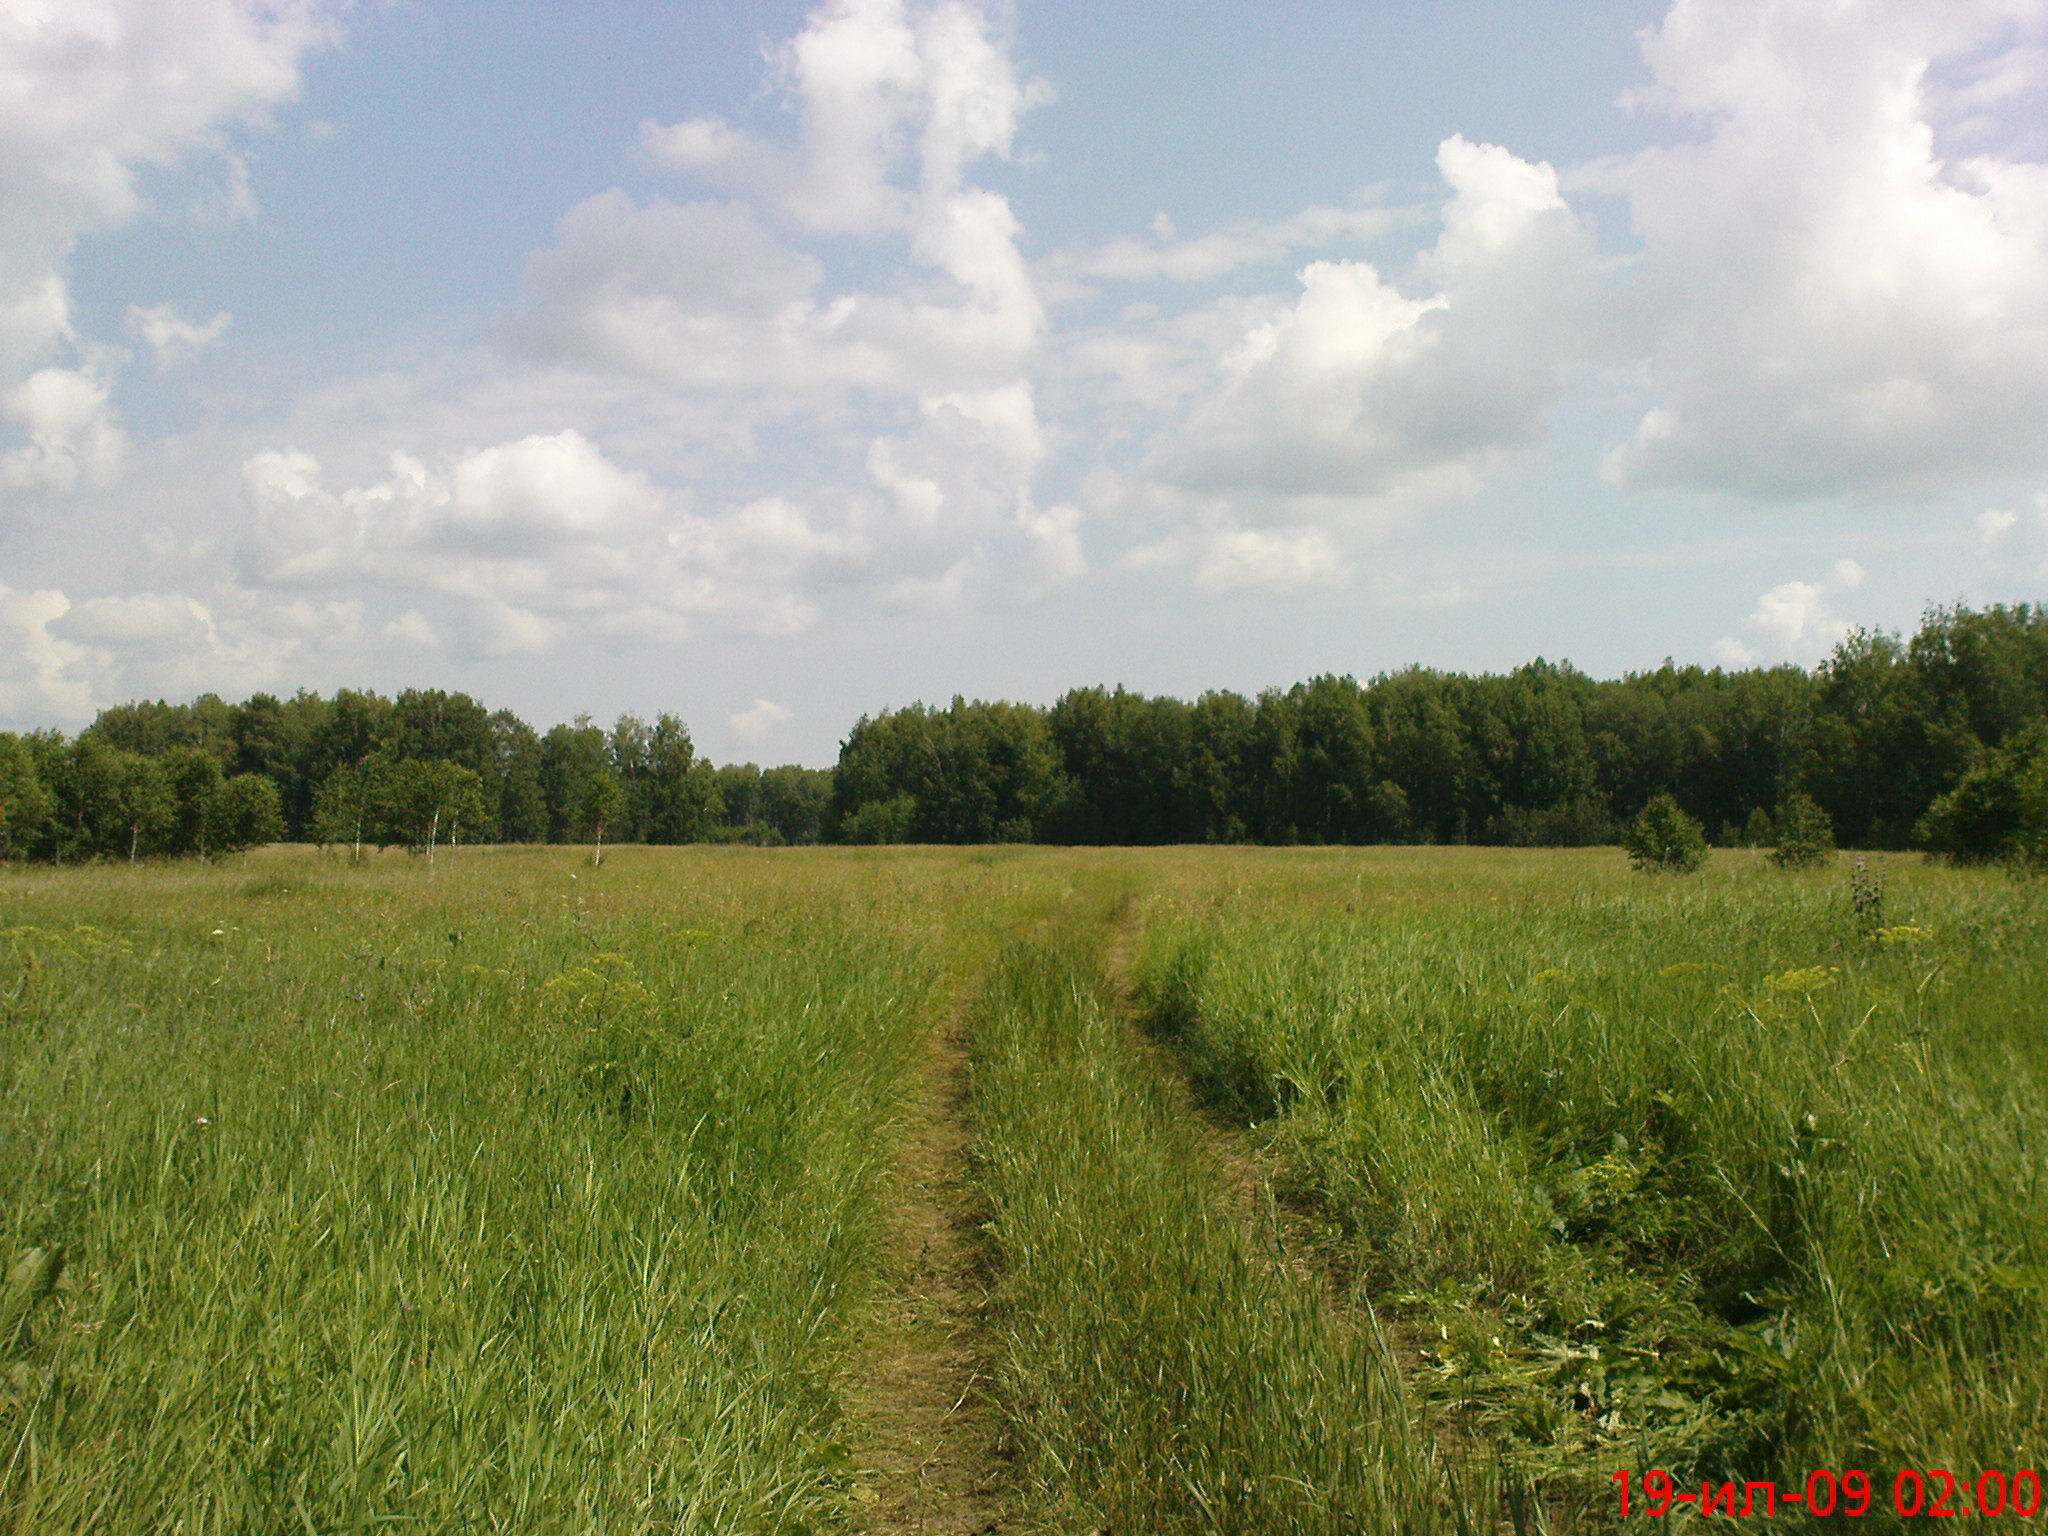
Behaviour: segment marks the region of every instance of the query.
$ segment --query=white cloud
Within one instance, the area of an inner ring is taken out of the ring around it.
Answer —
[[[802,589],[835,570],[859,567],[864,551],[856,536],[820,527],[806,510],[781,498],[762,498],[723,514],[700,517],[641,475],[617,466],[579,432],[564,431],[471,450],[438,471],[408,454],[394,454],[387,479],[334,492],[326,487],[319,463],[303,451],[265,450],[246,461],[243,481],[254,521],[240,551],[241,580],[255,593],[325,593],[359,603],[405,602],[436,635],[460,652],[489,655],[539,654],[570,637],[633,643],[679,640],[699,618],[738,631],[784,635],[810,626],[817,612]]]
[[[1125,568],[1140,571],[1161,568],[1181,568],[1195,587],[1210,594],[1246,591],[1278,597],[1347,584],[1352,573],[1328,533],[1318,527],[1241,528],[1217,518],[1180,530],[1163,541],[1128,552],[1120,562]]]
[[[1381,206],[1345,207],[1318,204],[1282,220],[1244,220],[1203,235],[1182,238],[1164,213],[1156,217],[1149,237],[1119,237],[1096,246],[1059,252],[1044,263],[1054,281],[1144,282],[1163,281],[1192,284],[1212,281],[1241,269],[1280,259],[1299,249],[1373,241],[1405,222],[1405,214]]]
[[[820,371],[821,320],[814,297],[823,273],[817,260],[784,248],[747,209],[707,203],[678,206],[660,198],[641,208],[617,190],[591,198],[568,212],[557,225],[558,246],[528,263],[528,307],[514,322],[514,339],[536,356],[628,371],[665,381],[698,386],[768,385],[803,382]],[[841,362],[841,378],[858,372],[856,363]]]
[[[1563,385],[1566,368],[1580,351],[1592,250],[1587,236],[1561,198],[1552,168],[1456,136],[1439,147],[1438,165],[1451,192],[1438,242],[1420,263],[1430,291],[1411,299],[1363,260],[1318,261],[1302,270],[1299,300],[1248,330],[1221,363],[1222,384],[1160,445],[1152,467],[1159,479],[1198,493],[1360,497],[1462,483],[1493,454],[1529,442]]]
[[[614,467],[581,433],[569,431],[493,446],[468,455],[455,466],[444,529],[452,540],[496,552],[539,549],[570,542],[629,536],[645,528],[660,509],[661,495],[641,476]]]
[[[930,202],[958,191],[968,167],[983,156],[1009,157],[1019,121],[1026,110],[1051,98],[1048,86],[1018,80],[1002,38],[980,6],[959,0],[909,7],[900,0],[830,0],[811,13],[802,32],[774,55],[775,72],[802,119],[802,143],[794,150],[781,150],[710,116],[671,126],[643,123],[642,144],[656,159],[736,188],[813,229],[863,234],[918,226]],[[915,192],[895,180],[898,164],[914,146],[922,170]]]
[[[114,421],[109,404],[109,385],[94,371],[54,368],[39,369],[5,395],[0,412],[26,430],[29,443],[0,457],[0,481],[16,486],[43,486],[68,492],[83,482],[103,483],[117,474],[125,451],[125,436]]]
[[[1777,586],[1761,596],[1749,622],[1778,640],[1783,651],[1802,655],[1822,652],[1847,632],[1847,626],[1829,606],[1823,586],[1793,580]]]
[[[633,371],[679,383],[730,387],[837,389],[852,385],[899,394],[992,387],[1017,378],[1043,332],[1043,307],[1018,245],[1019,226],[1007,198],[967,180],[978,160],[1009,156],[1018,119],[1042,93],[1018,81],[1002,39],[980,8],[957,0],[909,9],[899,0],[830,0],[777,57],[777,69],[802,121],[801,146],[782,151],[713,118],[642,127],[642,144],[664,163],[717,181],[771,214],[809,230],[902,240],[907,264],[892,289],[826,294],[819,260],[782,244],[748,208],[709,203],[636,205],[618,191],[588,201],[564,216],[558,248],[533,260],[526,311],[512,325],[520,344],[554,360]]]
[[[1765,637],[1771,652],[1780,659],[1809,663],[1817,661],[1848,633],[1851,626],[1834,611],[1829,595],[1858,589],[1866,577],[1865,569],[1852,558],[1838,560],[1824,582],[1786,581],[1762,594],[1746,623]],[[1710,648],[1715,659],[1725,666],[1750,665],[1759,659],[1758,653],[1733,636],[1724,636]]]
[[[1027,543],[1025,594],[1033,597],[1079,578],[1089,569],[1079,532],[1084,519],[1080,508],[1070,503],[1061,503],[1041,511],[1027,503],[1020,505],[1016,518]]]
[[[1283,594],[1308,588],[1341,584],[1349,575],[1333,544],[1320,528],[1294,530],[1266,530],[1242,529],[1219,531],[1201,550],[1195,562],[1193,577],[1196,587],[1211,591],[1250,589]]]
[[[794,718],[790,710],[765,698],[756,698],[750,708],[730,716],[727,723],[735,735],[750,747],[758,747],[775,728]]]
[[[188,597],[151,594],[89,598],[73,606],[59,621],[63,635],[86,642],[115,647],[187,643],[213,634],[212,618],[205,606]]]
[[[1975,522],[1980,541],[1986,547],[1999,543],[2010,534],[2019,521],[2015,513],[1997,509],[1987,509],[1976,516]]]
[[[129,306],[128,327],[149,346],[161,370],[189,360],[218,343],[231,323],[231,315],[221,312],[203,325],[185,318],[169,303],[151,307]]]
[[[10,390],[7,415],[28,428],[30,443],[6,456],[7,481],[67,490],[113,471],[122,444],[106,407],[107,377],[75,330],[68,280],[69,261],[80,237],[130,221],[142,206],[137,173],[211,154],[223,169],[221,205],[231,212],[251,207],[244,168],[226,138],[231,127],[258,123],[271,107],[297,94],[301,56],[331,35],[334,6],[321,0],[13,0],[0,15],[0,390]],[[69,347],[87,355],[84,368],[44,367]]]
[[[81,724],[90,718],[99,704],[95,689],[110,660],[101,652],[51,633],[51,625],[69,613],[72,604],[63,592],[55,590],[20,591],[0,583],[0,668],[0,713],[10,717]]]
[[[2041,421],[2048,408],[2048,167],[1987,154],[1948,160],[1938,151],[1928,71],[1944,61],[1978,62],[1991,97],[2008,101],[2035,86],[2013,26],[2038,26],[2044,14],[2031,0],[1871,0],[1819,5],[1800,0],[1679,0],[1643,43],[1654,81],[1636,102],[1706,128],[1702,141],[1642,153],[1621,174],[1646,255],[1639,298],[1648,319],[1650,374],[1663,399],[1605,464],[1608,477],[1627,485],[1670,484],[1764,496],[1801,496],[1928,481],[2048,457]]]

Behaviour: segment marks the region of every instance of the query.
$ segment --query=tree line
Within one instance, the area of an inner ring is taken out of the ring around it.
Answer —
[[[107,709],[74,739],[53,731],[0,735],[0,855],[49,861],[200,855],[280,840],[420,849],[474,842],[814,843],[829,811],[830,773],[796,766],[713,765],[698,755],[684,722],[666,713],[650,723],[628,713],[607,731],[585,717],[540,733],[507,709],[494,711],[459,691],[409,690],[393,698],[345,688],[329,698],[305,690],[287,699],[262,692],[234,705],[211,693],[189,703],[134,702]]]
[[[2048,811],[2028,808],[2048,793],[2048,605],[1932,608],[1912,637],[1856,630],[1817,669],[1664,667],[1607,681],[1540,659],[1507,674],[1468,675],[1411,667],[1363,682],[1332,674],[1251,697],[1219,690],[1191,701],[1095,687],[1072,690],[1049,707],[958,699],[860,718],[831,770],[710,764],[676,716],[623,716],[607,731],[584,717],[544,732],[460,693],[413,689],[389,699],[367,691],[110,707],[78,736],[0,734],[0,855],[53,860],[208,854],[275,840],[423,848],[466,842],[1390,843],[1607,844],[1655,798],[1666,795],[1720,843],[1769,843],[1788,812],[1816,805],[1839,842],[1867,848],[1933,847],[1962,857],[1999,857],[2032,835]]]
[[[1507,674],[1473,676],[1412,667],[1362,683],[1330,674],[1255,697],[1213,691],[1191,701],[1093,687],[1069,692],[1049,708],[955,700],[945,709],[916,705],[859,721],[842,748],[833,781],[831,835],[848,842],[1313,843],[1606,844],[1656,797],[1667,795],[1721,844],[1774,842],[1777,823],[1793,806],[1818,805],[1839,842],[1872,849],[1931,846],[1964,856],[1992,856],[1985,829],[2013,824],[2011,785],[2029,783],[2048,717],[2048,606],[1931,609],[1913,636],[1854,631],[1813,671],[1787,666],[1729,671],[1672,665],[1606,682],[1540,659]],[[1954,812],[1952,796],[1978,785],[2004,810]]]

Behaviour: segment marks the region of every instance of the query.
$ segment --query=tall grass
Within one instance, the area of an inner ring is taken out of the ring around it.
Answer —
[[[2040,886],[1905,862],[1893,871],[1881,912],[1854,905],[1844,869],[1794,876],[1726,856],[1699,879],[1634,877],[1613,854],[1438,856],[1422,878],[1416,856],[1391,853],[1259,871],[1183,859],[1155,909],[1142,965],[1147,1005],[1213,1093],[1265,1127],[1292,1165],[1298,1189],[1343,1223],[1365,1291],[1402,1309],[1426,1362],[1417,1382],[1541,1476],[1592,1526],[1613,1521],[1607,1473],[1654,1463],[1702,1476],[1803,1480],[1811,1468],[1947,1468],[1962,1474],[2039,1465],[2048,1441],[2048,1015],[2048,934]]]
[[[839,1508],[845,1454],[835,1400],[872,1282],[879,1205],[907,1058],[930,1021],[964,912],[1006,910],[990,869],[931,862],[620,851],[594,871],[565,854],[469,854],[441,867],[282,855],[237,868],[9,874],[0,906],[0,1264],[33,1247],[66,1254],[65,1280],[0,1364],[0,1532],[340,1532],[394,1524],[416,1530],[785,1532],[824,1528]]]
[[[1100,931],[1072,923],[1014,946],[999,960],[976,1013],[972,1068],[978,1168],[1001,1272],[996,1289],[1001,1399],[1012,1427],[1027,1498],[1050,1529],[1242,1534],[1440,1530],[1446,1487],[1408,1423],[1405,1405],[1376,1338],[1332,1319],[1315,1290],[1283,1273],[1224,1202],[1220,1174],[1188,1114],[1112,1004],[1102,972]]]

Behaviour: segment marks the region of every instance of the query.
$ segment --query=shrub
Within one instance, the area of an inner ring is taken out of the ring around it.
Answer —
[[[1689,873],[1703,866],[1709,849],[1702,825],[1681,809],[1668,793],[1656,796],[1647,803],[1623,833],[1622,843],[1636,869],[1649,872]]]
[[[1965,774],[1952,790],[1935,801],[1917,826],[1917,836],[1926,846],[1958,863],[2006,861],[2016,866],[2048,867],[2048,722],[2022,731],[1977,767]]]
[[[1794,793],[1782,804],[1774,819],[1776,843],[1770,854],[1771,861],[1779,867],[1788,869],[1812,867],[1828,862],[1835,847],[1832,822],[1823,809],[1807,795]]]

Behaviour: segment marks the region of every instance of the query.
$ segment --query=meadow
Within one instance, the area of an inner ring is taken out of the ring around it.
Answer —
[[[281,848],[216,862],[0,872],[0,1532],[701,1531],[955,1530],[940,1509],[904,1521],[876,1488],[875,1324],[906,1282],[892,1244],[906,1128],[920,1112],[958,1115],[965,1133],[954,1222],[969,1255],[974,1393],[995,1431],[936,1451],[976,1459],[1008,1532],[1615,1530],[1615,1471],[1803,1484],[1810,1468],[2021,1470],[2048,1450],[2048,1223],[2042,886],[1898,857],[1884,870],[1787,872],[1735,851],[1690,877],[1636,875],[1614,850],[607,849],[504,849],[363,860]],[[927,1071],[940,1038],[962,1041],[957,1108]]]

